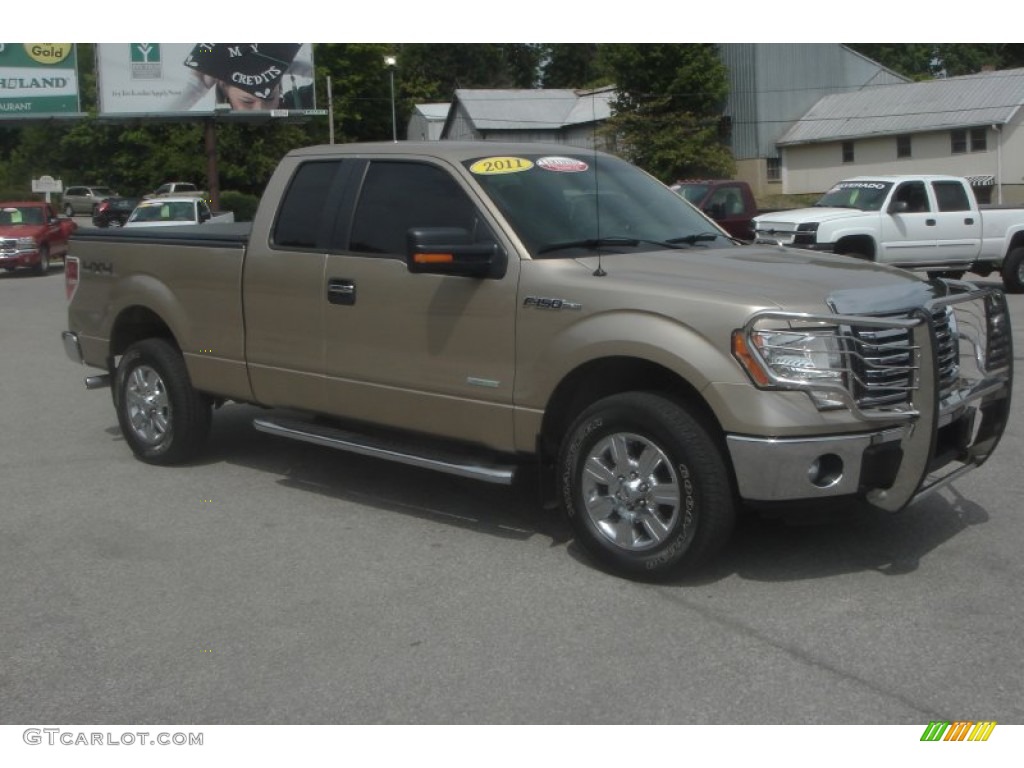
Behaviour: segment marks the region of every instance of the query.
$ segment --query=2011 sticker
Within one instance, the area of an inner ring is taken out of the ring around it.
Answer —
[[[569,173],[576,173],[588,171],[589,167],[587,163],[581,160],[575,158],[554,156],[540,158],[537,162],[537,167],[550,171]]]
[[[516,157],[489,157],[474,162],[469,169],[471,173],[478,175],[489,175],[515,173],[526,171],[534,168],[534,163],[528,159]]]

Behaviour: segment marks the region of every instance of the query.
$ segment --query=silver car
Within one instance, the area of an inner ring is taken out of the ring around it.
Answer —
[[[118,196],[116,192],[107,187],[97,186],[70,186],[63,192],[63,211],[67,216],[82,215],[91,215],[95,206],[100,202],[112,196]]]

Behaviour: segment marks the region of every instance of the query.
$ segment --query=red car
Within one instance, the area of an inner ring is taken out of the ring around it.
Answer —
[[[78,226],[72,219],[59,218],[51,204],[43,202],[0,202],[0,267],[10,272],[19,267],[31,267],[36,274],[46,274],[53,258],[63,259],[68,252],[68,239]]]

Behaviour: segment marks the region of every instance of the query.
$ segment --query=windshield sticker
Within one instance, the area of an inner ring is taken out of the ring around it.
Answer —
[[[886,189],[886,184],[877,182],[845,182],[836,185],[832,190],[851,189],[871,189],[882,190]]]
[[[577,173],[586,171],[590,168],[586,162],[574,158],[553,156],[541,158],[537,162],[537,166],[545,170],[559,172]]]
[[[469,169],[471,173],[478,175],[491,175],[524,172],[534,167],[533,162],[525,158],[513,157],[489,157],[474,162]]]

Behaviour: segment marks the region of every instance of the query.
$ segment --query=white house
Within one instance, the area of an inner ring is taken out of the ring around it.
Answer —
[[[877,87],[823,97],[778,139],[782,162],[782,191],[787,194],[823,192],[840,179],[856,175],[940,173],[969,177],[980,202],[1024,202],[1024,110],[1024,69],[990,71],[967,76]]]

